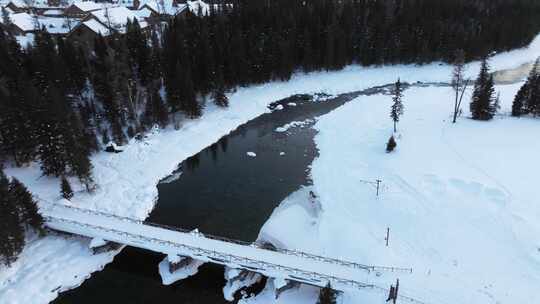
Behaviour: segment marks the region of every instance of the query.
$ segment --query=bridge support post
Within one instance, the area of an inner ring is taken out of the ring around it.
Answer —
[[[277,278],[273,278],[273,283],[275,294],[275,299],[278,299],[281,294],[286,291],[292,289],[297,289],[300,287],[301,283],[285,279]]]
[[[160,263],[158,267],[162,279],[163,285],[169,285],[175,282],[186,278],[196,274],[198,272],[198,268],[205,262],[191,258],[192,257],[181,256],[174,254],[168,254]]]
[[[119,249],[122,247],[122,244],[104,240],[99,238],[93,238],[89,245],[90,249],[92,250],[92,254],[96,255],[102,253]]]
[[[248,295],[252,294],[256,294],[263,290],[266,284],[267,278],[262,275],[258,273],[246,270],[225,267],[225,278],[227,281],[226,285],[223,288],[224,298],[228,301],[234,301],[242,298]]]

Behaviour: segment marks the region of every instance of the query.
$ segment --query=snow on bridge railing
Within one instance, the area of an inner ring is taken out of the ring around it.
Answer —
[[[129,237],[132,243],[139,243],[132,239],[141,240],[148,243],[155,243],[175,248],[181,249],[183,254],[187,254],[186,251],[190,252],[194,257],[204,255],[206,258],[216,263],[226,265],[231,265],[253,271],[253,267],[243,264],[250,264],[278,271],[286,274],[289,279],[298,281],[302,281],[309,284],[317,284],[314,282],[320,282],[319,286],[324,286],[329,283],[336,287],[340,287],[336,283],[349,286],[358,289],[363,289],[367,288],[385,290],[384,288],[373,285],[351,280],[336,277],[331,275],[327,275],[312,271],[308,271],[252,259],[248,258],[201,248],[145,236],[123,231],[75,221],[58,217],[46,216],[47,221],[55,221],[62,222],[81,227],[84,227],[113,234],[122,238],[127,242]],[[260,271],[266,270],[262,268]]]
[[[94,225],[81,223],[76,221],[56,217],[46,216],[47,221],[59,221],[82,227],[87,227],[92,229],[99,230],[129,238],[140,240],[144,242],[156,243],[164,246],[168,246],[189,251],[195,256],[204,256],[213,262],[225,265],[232,264],[238,267],[253,271],[257,271],[257,267],[249,266],[253,265],[287,273],[289,279],[303,282],[309,284],[315,284],[322,281],[322,287],[329,283],[336,287],[336,283],[343,285],[347,285],[357,289],[370,289],[386,293],[390,290],[379,286],[341,278],[312,271],[308,271],[252,259],[191,246],[187,245],[131,233]],[[400,295],[397,297],[410,303],[421,304],[428,304],[426,303],[404,295]],[[305,277],[297,277],[301,275]],[[134,241],[131,242],[139,243]]]
[[[275,248],[270,249],[259,246],[257,244],[223,237],[200,233],[177,227],[154,223],[98,211],[71,206],[48,203],[51,207],[45,210],[50,212],[52,208],[57,207],[69,209],[74,211],[93,215],[97,215],[143,225],[146,225],[193,235],[198,237],[210,239],[247,246],[254,246],[260,249],[283,253],[289,255],[297,256],[313,260],[354,268],[363,269],[367,271],[378,271],[403,272],[412,273],[412,268],[406,268],[370,265],[366,265],[348,261],[316,255],[292,249]]]

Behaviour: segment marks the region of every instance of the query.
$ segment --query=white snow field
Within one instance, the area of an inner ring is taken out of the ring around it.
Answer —
[[[413,88],[406,91],[404,96],[405,112],[398,126],[397,149],[388,155],[384,150],[393,128],[389,114],[391,96],[380,95],[358,98],[320,118],[315,127],[319,132],[315,139],[320,155],[312,165],[313,190],[319,197],[321,211],[307,203],[307,187],[295,193],[279,206],[260,232],[263,238],[278,239],[287,246],[298,245],[311,252],[374,264],[394,265],[413,268],[413,275],[396,274],[402,294],[433,304],[470,303],[540,303],[538,288],[540,284],[540,212],[536,174],[540,169],[540,164],[535,160],[540,150],[540,120],[531,118],[514,118],[509,115],[514,95],[521,84],[496,86],[501,95],[501,112],[493,121],[482,122],[463,117],[454,126],[451,122],[452,89],[443,87]],[[385,299],[366,293],[346,293],[341,303],[385,303]],[[275,303],[316,303],[316,293],[289,293],[290,300],[279,300]],[[382,179],[382,193],[377,198],[373,185],[364,182]],[[390,228],[389,247],[385,243],[386,228]],[[245,303],[259,303],[255,298]],[[267,299],[261,303],[274,303]]]
[[[72,200],[73,205],[140,219],[145,218],[154,206],[157,195],[156,184],[172,172],[181,161],[205,148],[244,123],[268,111],[267,106],[272,102],[297,93],[320,93],[335,94],[368,88],[393,82],[399,77],[406,82],[422,81],[427,82],[448,81],[452,68],[444,64],[435,63],[423,66],[403,65],[376,67],[351,66],[341,71],[304,74],[299,72],[289,82],[276,82],[239,89],[229,95],[230,107],[225,110],[209,104],[200,119],[184,121],[178,130],[170,129],[152,132],[142,141],[131,141],[120,154],[99,153],[92,157],[94,178],[98,186],[94,193],[77,192]],[[80,239],[50,236],[40,239],[31,239],[17,262],[10,267],[0,269],[0,303],[47,303],[54,299],[59,292],[78,286],[93,272],[101,269],[112,260],[114,252],[92,256],[87,246],[89,242]],[[22,168],[6,168],[6,174],[20,178],[45,205],[51,202],[70,204],[59,197],[59,179],[41,176],[38,163]],[[491,62],[493,70],[509,69],[534,60],[540,53],[540,36],[536,36],[530,47],[496,55]],[[336,247],[328,247],[328,255],[333,255],[338,250],[346,250],[343,244],[353,244],[347,240],[348,235],[344,231],[342,239],[334,234]],[[350,251],[346,256],[354,256],[356,262],[368,257],[366,251]],[[366,231],[372,231],[368,222],[357,227],[359,237]],[[475,76],[479,67],[478,62],[468,66],[468,75]],[[370,248],[364,241],[355,245],[359,248]],[[448,99],[442,98],[440,107],[448,106]],[[397,246],[399,241],[406,241],[393,234],[396,239],[392,246]],[[359,156],[360,150],[342,152]],[[328,238],[332,229],[328,229],[321,238]],[[515,228],[522,233],[524,228],[516,224],[514,219]],[[83,190],[73,180],[75,190]],[[407,261],[404,265],[416,267],[414,263]],[[498,276],[502,277],[506,272],[501,270]],[[354,130],[357,134],[368,130]],[[413,224],[409,223],[408,228],[413,230]],[[309,290],[313,290],[302,286],[301,290]],[[396,223],[394,228],[398,234],[398,227]],[[377,138],[377,144],[381,144],[381,139]],[[398,153],[402,150],[401,140]],[[439,219],[442,224],[447,218]],[[531,230],[528,236],[535,236]],[[525,218],[534,217],[532,213]],[[426,161],[434,159],[432,155]],[[291,297],[286,294],[283,299]],[[384,261],[390,263],[397,260]]]

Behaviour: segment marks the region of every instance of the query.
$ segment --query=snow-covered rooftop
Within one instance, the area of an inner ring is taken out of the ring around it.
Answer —
[[[96,20],[94,19],[90,19],[88,20],[83,22],[84,25],[97,34],[102,34],[100,35],[106,36],[110,34],[110,32],[108,28]]]
[[[94,1],[78,1],[71,4],[74,6],[81,10],[81,11],[88,12],[94,11],[102,9],[107,6],[111,7],[111,4],[92,2]]]
[[[170,15],[173,16],[178,14],[188,8],[192,13],[197,14],[200,12],[204,15],[208,15],[210,11],[210,5],[201,0],[193,1],[187,1],[186,4],[178,4],[171,0],[147,0],[140,3],[140,8],[146,7],[160,14]]]
[[[114,27],[118,25],[125,25],[128,19],[132,21],[139,18],[134,12],[135,11],[130,10],[122,6],[114,7],[105,9],[101,9],[96,11],[91,12],[91,15],[96,19],[102,23],[106,25],[110,23]]]
[[[184,10],[188,6],[185,4],[175,4],[173,0],[148,0],[144,1],[141,1],[140,6],[141,9],[145,8],[145,7],[159,14],[162,14],[174,16]]]
[[[139,10],[134,11],[134,12],[138,17],[140,19],[149,18],[152,12],[152,11],[146,7],[143,8]]]
[[[47,0],[34,0],[30,3],[31,2],[26,2],[22,0],[12,0],[7,3],[7,4],[11,3],[15,6],[21,8],[33,7],[38,8],[45,8],[50,7],[50,6]]]
[[[47,31],[52,34],[66,34],[80,23],[80,21],[76,19],[68,19],[61,17],[39,17],[38,20],[40,24],[40,27],[45,27]]]
[[[13,25],[25,32],[33,31],[39,28],[45,27],[48,32],[52,34],[68,34],[70,27],[73,28],[80,22],[75,19],[68,19],[61,17],[49,17],[39,16],[36,18],[31,15],[27,13],[18,13],[16,14],[11,14],[9,18]],[[71,26],[67,23],[71,21]]]
[[[63,10],[61,9],[49,9],[51,10],[47,10],[43,12],[44,17],[45,16],[49,16],[58,15],[58,16],[63,15]]]
[[[29,31],[35,30],[37,25],[36,26],[35,20],[32,16],[27,13],[15,13],[17,14],[12,14],[9,16],[11,23],[20,29],[26,32]]]
[[[104,35],[110,32],[107,28],[110,26],[112,30],[117,31],[121,33],[125,33],[128,20],[132,21],[137,20],[141,28],[144,28],[148,26],[147,22],[143,21],[144,18],[138,14],[134,11],[128,9],[122,6],[109,8],[91,12],[92,18],[84,22],[84,24],[95,32]],[[95,22],[88,22],[92,20]]]

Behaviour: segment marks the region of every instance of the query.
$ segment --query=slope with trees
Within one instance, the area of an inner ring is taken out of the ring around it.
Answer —
[[[228,6],[212,6],[209,15],[190,14],[171,20],[167,26],[153,28],[149,33],[142,30],[138,21],[128,22],[126,35],[115,33],[106,37],[98,37],[90,50],[69,40],[53,37],[43,30],[36,33],[33,47],[21,49],[14,37],[4,31],[0,32],[0,161],[19,166],[37,160],[46,176],[74,176],[89,190],[93,190],[91,155],[112,141],[119,145],[155,126],[164,127],[183,118],[196,118],[202,115],[205,103],[209,99],[220,106],[228,106],[227,92],[239,87],[276,80],[288,80],[294,73],[340,69],[350,64],[371,65],[403,63],[428,63],[437,60],[448,62],[454,61],[456,50],[464,50],[463,62],[481,58],[495,51],[503,51],[527,45],[540,29],[540,2],[532,0],[419,0],[415,1],[379,0],[336,0],[290,1],[235,0]],[[536,111],[531,103],[525,111]]]

